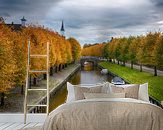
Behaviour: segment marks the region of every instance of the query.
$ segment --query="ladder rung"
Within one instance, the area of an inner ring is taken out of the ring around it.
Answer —
[[[47,73],[47,70],[31,70],[28,72],[33,73]]]
[[[41,107],[46,107],[47,105],[38,104],[36,105],[26,105],[29,107],[38,107],[36,106]]]
[[[30,57],[39,57],[37,58],[42,57],[47,57],[47,55],[30,55]]]
[[[28,91],[46,91],[48,89],[28,89]]]

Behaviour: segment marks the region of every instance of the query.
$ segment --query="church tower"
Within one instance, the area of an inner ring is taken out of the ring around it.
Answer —
[[[62,19],[62,25],[61,26],[60,33],[62,36],[66,36],[65,35],[64,23]]]
[[[23,15],[23,18],[21,20],[21,24],[24,28],[25,26],[25,22],[27,21],[24,17]]]

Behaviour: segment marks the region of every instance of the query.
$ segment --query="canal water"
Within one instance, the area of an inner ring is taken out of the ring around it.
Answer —
[[[85,66],[85,67],[78,71],[75,75],[70,78],[68,82],[69,82],[74,85],[81,84],[89,84],[102,83],[106,81],[112,82],[111,81],[113,77],[114,76],[108,75],[102,75],[100,71],[102,71],[98,68],[94,68],[89,66]],[[53,96],[50,100],[50,105],[49,107],[50,111],[54,110],[56,107],[62,104],[66,101],[67,93],[67,91],[66,84],[54,95],[56,96]]]

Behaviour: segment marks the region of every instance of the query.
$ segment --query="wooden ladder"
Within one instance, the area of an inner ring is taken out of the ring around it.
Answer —
[[[47,54],[45,55],[38,55],[40,54],[34,55],[30,54],[30,41],[28,41],[28,59],[27,68],[26,83],[25,91],[24,106],[24,123],[26,124],[27,119],[28,107],[46,107],[46,113],[48,116],[49,112],[49,42],[47,42]],[[39,88],[35,89],[29,88],[29,77],[31,73],[46,73],[47,77],[46,78],[47,82],[47,86],[46,89]],[[27,102],[28,92],[30,91],[46,91],[47,101],[45,105],[39,104],[28,104]],[[46,61],[46,70],[30,70],[30,58],[44,58],[48,59]]]

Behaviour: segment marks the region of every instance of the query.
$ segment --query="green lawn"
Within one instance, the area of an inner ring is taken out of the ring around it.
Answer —
[[[163,77],[157,76],[152,76],[154,75],[146,72],[140,72],[140,71],[135,69],[131,69],[128,67],[121,66],[116,64],[106,62],[102,62],[98,64],[103,67],[108,69],[111,72],[121,77],[130,83],[142,84],[143,83],[148,82],[149,84],[149,92],[150,96],[151,96],[160,101],[163,101]]]

